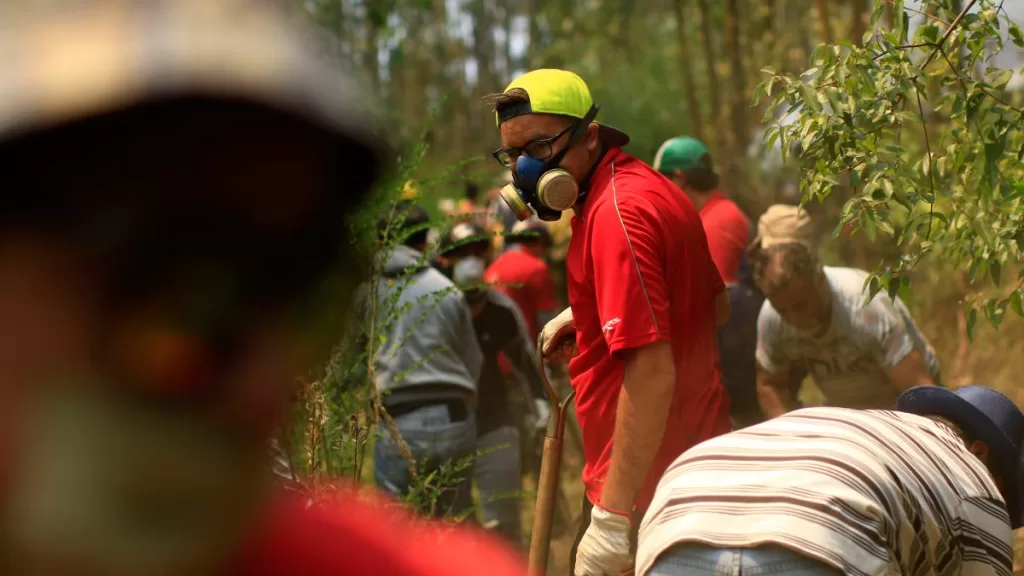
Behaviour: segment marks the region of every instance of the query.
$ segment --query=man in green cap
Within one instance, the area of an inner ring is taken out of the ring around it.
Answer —
[[[757,316],[762,299],[751,282],[743,282],[744,277],[749,278],[745,252],[750,237],[750,221],[737,205],[719,190],[719,178],[714,168],[709,150],[702,141],[686,136],[672,138],[663,143],[655,156],[653,167],[676,184],[693,203],[700,213],[712,258],[726,285],[731,311],[729,321],[718,330],[718,348],[722,361],[722,379],[730,398],[732,419],[736,426],[749,425],[762,419],[757,397],[754,355],[756,344]]]
[[[0,167],[5,189],[0,201],[0,438],[0,553],[5,574],[119,576],[137,575],[380,574],[431,576],[458,574],[522,574],[509,554],[460,531],[438,546],[436,529],[394,516],[349,494],[330,500],[282,494],[271,478],[268,450],[272,433],[281,427],[300,376],[318,367],[333,345],[339,323],[319,322],[336,302],[346,302],[360,281],[359,262],[345,222],[378,180],[389,158],[349,78],[320,60],[303,40],[310,31],[295,28],[267,3],[251,0],[88,0],[70,3],[5,3],[0,9]]]
[[[556,221],[568,210],[575,212],[566,265],[570,306],[542,329],[541,351],[549,358],[560,354],[567,335],[574,334],[578,353],[568,365],[583,437],[585,500],[581,527],[570,561],[575,575],[617,575],[632,568],[636,525],[649,503],[659,477],[672,460],[698,442],[729,431],[728,400],[720,382],[715,341],[716,324],[728,314],[723,283],[711,259],[699,214],[671,183],[647,165],[622,151],[629,138],[624,133],[595,121],[598,109],[584,80],[565,70],[541,69],[518,77],[501,93],[492,97],[502,145],[493,156],[513,172],[514,181],[500,192],[521,220],[535,212],[541,220]]]

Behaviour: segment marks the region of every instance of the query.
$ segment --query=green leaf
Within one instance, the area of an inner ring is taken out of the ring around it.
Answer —
[[[1017,24],[1013,22],[1009,22],[1009,33],[1012,40],[1015,45],[1019,48],[1024,48],[1024,33],[1021,29]]]
[[[1009,305],[1011,309],[1019,316],[1024,317],[1024,307],[1022,307],[1022,298],[1020,290],[1015,290],[1010,296],[1009,301]]]
[[[966,324],[966,329],[969,341],[973,341],[977,319],[977,309],[972,307],[967,315]]]
[[[994,87],[1001,90],[1008,84],[1014,73],[1014,70],[1008,70],[988,69],[985,74],[991,74],[997,71],[1000,72],[992,79],[991,83]]]
[[[868,213],[862,212],[860,217],[861,223],[861,227],[865,234],[872,243],[875,241],[877,233],[877,229],[873,214]]]
[[[928,25],[919,27],[916,35],[919,42],[937,43],[940,36],[939,28],[933,24]]]
[[[871,276],[869,282],[868,288],[869,292],[867,302],[874,298],[881,289],[881,284],[877,276]]]
[[[911,291],[910,292],[911,284],[911,280],[909,276],[900,276],[900,286],[898,292],[898,296],[904,303],[908,304],[910,303]]]
[[[989,271],[993,281],[996,286],[1000,285],[1001,275],[1001,262],[998,260],[991,260]]]
[[[806,84],[802,84],[800,88],[802,98],[804,103],[807,108],[816,113],[820,113],[822,110],[821,104],[818,100],[817,95],[811,87]]]

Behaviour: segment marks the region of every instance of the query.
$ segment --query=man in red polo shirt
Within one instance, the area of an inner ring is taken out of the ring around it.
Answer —
[[[725,284],[738,283],[741,259],[750,241],[750,221],[735,203],[719,190],[719,178],[713,167],[709,150],[701,141],[688,137],[676,137],[665,142],[658,150],[653,165],[654,169],[667,177],[682,190],[698,210],[703,223],[711,256]]]
[[[699,140],[689,137],[677,137],[668,140],[659,148],[652,167],[667,177],[681,189],[699,211],[708,240],[708,245],[715,264],[726,285],[730,306],[730,320],[718,330],[718,349],[721,359],[721,371],[723,384],[730,397],[731,417],[735,426],[741,427],[761,421],[763,417],[757,394],[755,356],[757,337],[757,320],[763,298],[751,281],[744,282],[745,253],[750,240],[751,223],[736,204],[720,191],[718,175],[715,171],[708,148]]]
[[[716,324],[729,314],[724,285],[710,257],[701,220],[692,203],[667,179],[620,149],[629,139],[623,132],[593,122],[597,111],[585,82],[573,73],[560,70],[535,70],[516,79],[494,100],[502,147],[493,155],[514,170],[515,182],[502,190],[502,196],[522,218],[532,209],[543,220],[554,220],[571,207],[575,213],[567,261],[570,308],[544,328],[543,348],[549,356],[559,347],[557,339],[575,321],[577,353],[569,365],[584,442],[586,496],[582,524],[574,556],[574,575],[619,574],[632,568],[632,535],[663,471],[679,454],[699,442],[729,430],[728,399],[720,383],[715,337]]]

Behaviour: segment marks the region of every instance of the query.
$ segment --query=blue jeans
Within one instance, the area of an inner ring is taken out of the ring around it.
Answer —
[[[470,413],[464,419],[453,421],[446,404],[425,406],[393,418],[397,429],[414,459],[419,477],[424,478],[447,463],[461,462],[475,453],[476,439],[476,426],[474,414]],[[386,424],[382,422],[374,448],[374,476],[377,486],[397,497],[405,496],[414,487],[409,462],[403,457]],[[440,493],[435,497],[434,516],[438,517],[462,515],[470,511],[473,505],[471,489],[472,465],[448,479]]]
[[[480,436],[477,443],[478,450],[483,451],[501,446],[477,457],[474,464],[474,468],[479,498],[485,524],[497,522],[497,532],[517,546],[521,544],[521,521],[520,517],[522,484],[521,452],[518,429],[514,426],[502,426]]]
[[[768,544],[752,548],[718,548],[697,543],[683,543],[675,546],[661,554],[646,576],[759,576],[763,575],[780,576],[841,576],[844,572],[822,562],[799,554],[784,547]]]

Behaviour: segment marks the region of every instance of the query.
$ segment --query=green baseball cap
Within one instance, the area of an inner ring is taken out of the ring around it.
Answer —
[[[705,144],[695,138],[687,137],[675,137],[664,142],[658,150],[653,163],[653,167],[657,172],[666,173],[676,170],[689,170],[701,167],[711,169],[710,163],[707,159],[709,151]]]
[[[500,126],[501,122],[525,114],[551,114],[583,119],[594,104],[590,91],[583,79],[574,73],[558,69],[538,69],[526,73],[513,80],[502,92],[506,94],[515,89],[522,89],[529,97],[529,102],[502,110],[501,114],[496,112],[496,125]],[[621,147],[629,142],[629,137],[621,131],[606,125],[599,125],[601,141],[611,147]]]

